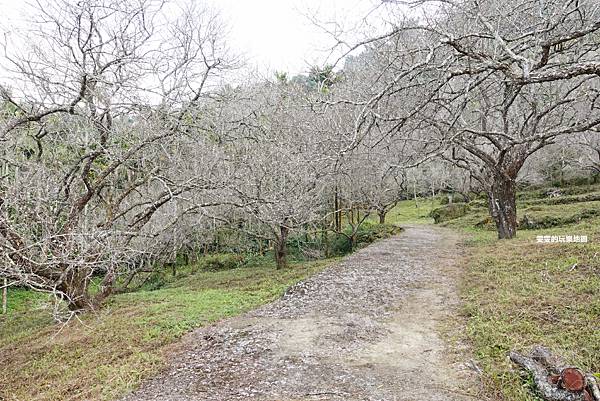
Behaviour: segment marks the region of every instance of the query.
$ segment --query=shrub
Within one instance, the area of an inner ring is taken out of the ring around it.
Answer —
[[[273,260],[273,255],[270,253],[261,254],[255,253],[249,253],[244,255],[243,260],[239,265],[239,267],[252,267],[265,266],[271,264]]]
[[[398,226],[390,224],[377,224],[369,222],[365,222],[359,229],[356,236],[356,245],[362,244],[367,245],[376,241],[380,239],[388,238],[401,232],[403,230]]]
[[[401,232],[402,228],[398,226],[390,224],[381,224],[365,221],[359,228],[356,234],[354,244],[355,248],[363,247],[372,243],[380,239],[388,238]],[[352,251],[348,237],[351,233],[351,229],[347,228],[344,233],[347,235],[340,234],[336,234],[332,240],[330,246],[330,254],[339,256],[347,254]]]
[[[584,220],[600,215],[600,211],[595,209],[585,209],[578,213],[565,217],[543,216],[534,219],[526,215],[521,219],[519,221],[519,227],[522,229],[542,229],[577,223]]]
[[[535,204],[556,205],[578,203],[600,201],[600,193],[587,193],[589,194],[579,195],[563,196],[545,199],[541,199],[537,200],[529,201],[528,204]]]
[[[237,268],[243,265],[245,260],[244,256],[236,254],[211,254],[213,255],[208,255],[200,259],[198,263],[198,267],[202,270],[207,271],[212,271],[229,270]]]
[[[316,260],[324,258],[324,248],[325,246],[322,234],[315,235],[304,232],[305,233],[292,234],[288,239],[288,254],[290,258],[297,260]]]
[[[330,254],[334,256],[339,256],[347,254],[351,252],[350,242],[347,237],[341,234],[336,233],[330,244]]]
[[[552,180],[551,185],[558,187],[564,187],[579,186],[588,185],[593,182],[593,176],[578,176],[567,179],[559,180]]]
[[[475,224],[475,227],[483,229],[491,229],[495,228],[494,220],[489,216],[487,216]]]
[[[436,224],[458,218],[466,215],[469,210],[469,205],[462,203],[454,203],[438,208],[434,209],[430,214]]]
[[[525,216],[519,220],[518,224],[519,228],[524,229],[541,229],[553,227],[557,226],[562,225],[562,220],[559,218],[551,216],[546,216],[534,219],[527,215],[523,215]]]
[[[469,204],[470,207],[479,208],[488,208],[488,203],[487,199],[478,199],[471,201]]]

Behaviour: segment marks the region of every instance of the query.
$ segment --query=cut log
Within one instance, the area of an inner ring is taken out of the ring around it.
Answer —
[[[540,346],[535,346],[528,357],[511,351],[510,356],[511,360],[528,371],[532,374],[536,385],[541,394],[544,399],[552,401],[559,400],[571,400],[600,401],[600,389],[596,377],[590,373],[586,374],[577,368],[568,366],[562,359],[554,354],[547,348]]]
[[[562,369],[560,376],[559,386],[564,389],[576,392],[579,392],[584,390],[586,386],[586,378],[583,372],[577,368],[571,367]]]
[[[512,361],[532,374],[535,385],[543,398],[548,401],[585,401],[583,392],[574,392],[556,387],[548,381],[549,372],[547,367],[530,357],[525,356],[516,352],[510,352],[509,356]]]

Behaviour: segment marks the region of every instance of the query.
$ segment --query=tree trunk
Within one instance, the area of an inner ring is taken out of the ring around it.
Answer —
[[[87,290],[88,284],[86,276],[75,273],[71,273],[67,275],[67,278],[56,288],[66,295],[67,299],[65,300],[68,304],[69,310],[75,311],[89,309],[93,306]]]
[[[5,314],[7,313],[7,279],[6,276],[3,280],[2,302],[2,313]]]
[[[418,208],[417,194],[416,187],[416,180],[414,180],[413,183],[413,191],[415,206],[415,208]]]
[[[340,205],[338,191],[337,185],[335,189],[334,200],[334,219],[335,231],[340,233],[341,229],[341,218]]]
[[[284,226],[280,226],[280,233],[279,237],[276,242],[275,256],[276,264],[277,269],[282,269],[287,267],[287,240],[289,229]]]
[[[491,186],[488,190],[488,205],[490,214],[496,224],[499,239],[509,239],[516,236],[517,228],[516,197],[516,183],[514,179],[505,176],[501,174],[495,174]]]
[[[378,213],[379,219],[379,223],[381,224],[385,224],[385,221],[387,212],[385,211],[379,211]]]
[[[325,228],[322,233],[322,245],[324,249],[325,257],[328,258],[330,257],[330,250],[328,234],[327,228]]]

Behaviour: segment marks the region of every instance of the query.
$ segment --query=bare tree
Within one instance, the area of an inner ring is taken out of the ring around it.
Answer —
[[[320,139],[306,122],[311,118],[310,102],[303,98],[302,89],[293,84],[277,84],[261,81],[257,84],[240,88],[237,100],[231,104],[228,117],[221,116],[223,136],[218,137],[226,154],[226,161],[229,170],[234,172],[230,181],[230,192],[235,204],[242,209],[245,217],[245,229],[257,237],[273,241],[275,260],[278,268],[287,267],[287,243],[290,233],[294,230],[302,229],[323,217],[323,193],[328,182],[327,161],[319,156]]]
[[[117,280],[117,268],[140,248],[135,246],[141,235],[151,238],[157,235],[157,227],[150,227],[154,217],[175,199],[182,199],[193,190],[209,189],[216,185],[210,177],[191,173],[199,167],[188,160],[182,148],[191,137],[200,148],[206,144],[193,120],[194,112],[220,73],[230,67],[222,39],[223,30],[215,14],[192,4],[149,0],[130,1],[86,0],[75,3],[66,1],[38,3],[30,30],[18,40],[26,45],[21,49],[5,48],[9,78],[0,88],[5,110],[0,127],[0,139],[5,145],[0,155],[4,173],[0,182],[0,244],[3,262],[0,272],[13,283],[53,293],[73,310],[93,307],[112,292]],[[99,293],[93,296],[89,292],[91,279],[99,273],[102,277]],[[198,151],[190,151],[188,157],[198,157]]]
[[[390,33],[359,43],[356,47],[366,46],[380,72],[373,87],[378,90],[368,92],[365,110],[359,125],[373,130],[378,121],[398,122],[394,129],[411,127],[421,133],[422,138],[447,145],[449,150],[443,157],[470,172],[488,194],[489,211],[495,221],[500,239],[516,236],[517,222],[515,195],[517,177],[527,158],[559,137],[597,129],[600,121],[597,115],[600,65],[597,60],[600,43],[598,39],[600,6],[594,1],[512,1],[471,0],[456,2],[422,0],[418,1],[395,2],[403,7],[410,6],[417,17],[411,19],[402,16],[392,24]],[[411,104],[399,113],[380,113],[379,104],[393,101]]]
[[[588,132],[577,137],[574,143],[584,150],[579,155],[578,163],[580,167],[590,171],[596,175],[600,175],[600,133],[596,132]]]

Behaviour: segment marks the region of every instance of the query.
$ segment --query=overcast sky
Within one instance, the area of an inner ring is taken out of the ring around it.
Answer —
[[[232,45],[245,52],[251,61],[259,67],[274,70],[283,70],[295,73],[307,70],[310,65],[322,63],[333,43],[333,38],[311,22],[307,15],[313,15],[323,22],[335,21],[342,24],[345,30],[351,30],[373,6],[374,2],[366,0],[214,0],[215,6],[221,9],[224,17],[231,23]]]
[[[374,6],[377,0],[207,0],[215,9],[219,10],[230,29],[230,45],[233,51],[246,57],[252,66],[263,72],[272,71],[286,71],[292,74],[303,72],[309,69],[310,65],[323,64],[333,43],[331,36],[311,23],[305,14],[316,15],[319,21],[326,22],[336,21],[341,24],[344,30],[352,30]],[[23,19],[22,12],[22,2],[13,0],[0,0],[0,26],[18,26]]]

